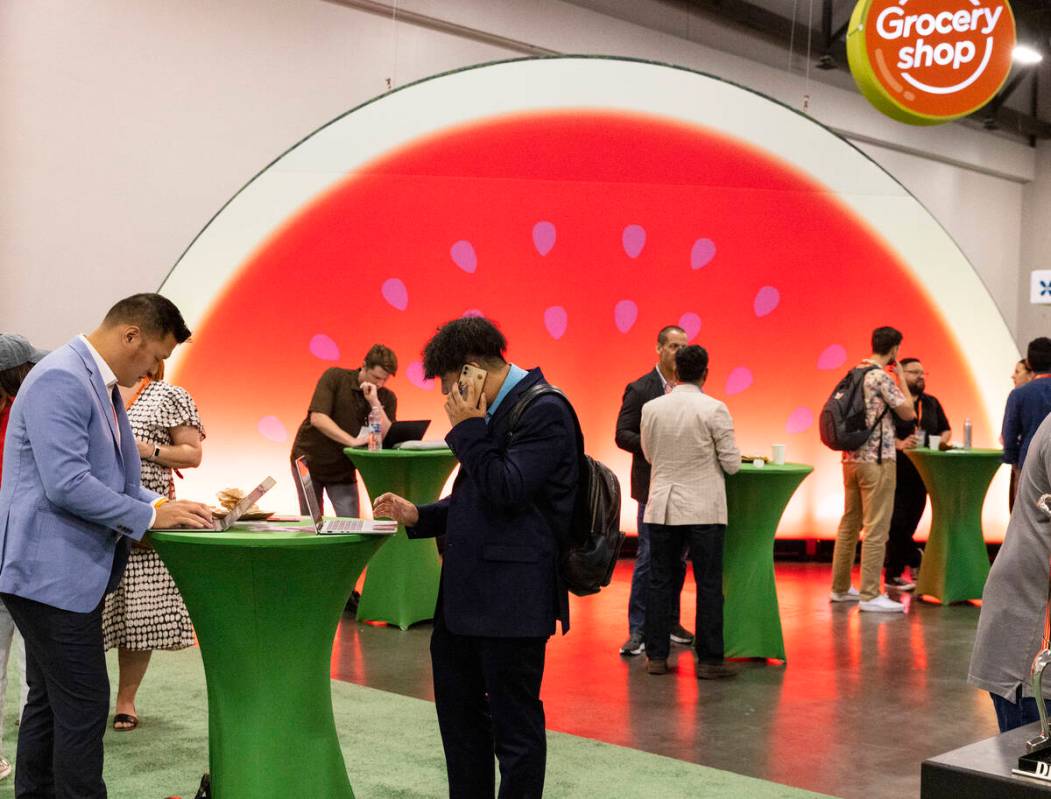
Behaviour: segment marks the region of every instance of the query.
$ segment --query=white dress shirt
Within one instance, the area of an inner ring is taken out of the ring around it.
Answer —
[[[82,334],[78,337],[83,341],[95,362],[106,388],[111,403],[109,410],[114,418],[114,427],[118,449],[121,442],[121,432],[117,417],[116,407],[113,403],[113,392],[117,384],[117,378],[112,369],[87,338]],[[158,502],[154,502],[153,507],[153,516],[151,520],[150,527],[155,524],[156,520]]]

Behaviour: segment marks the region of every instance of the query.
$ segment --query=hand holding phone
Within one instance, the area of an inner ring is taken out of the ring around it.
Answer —
[[[479,407],[481,400],[488,373],[484,370],[472,364],[465,364],[462,368],[458,383],[458,387],[461,397],[468,397],[469,387],[473,386],[475,391],[475,402],[474,407]]]

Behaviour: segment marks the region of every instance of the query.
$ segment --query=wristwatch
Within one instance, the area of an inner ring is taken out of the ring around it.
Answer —
[[[155,445],[153,453],[149,460],[156,461],[160,454],[160,445]]]

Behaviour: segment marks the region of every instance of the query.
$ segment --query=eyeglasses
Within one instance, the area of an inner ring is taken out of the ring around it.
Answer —
[[[903,373],[915,376],[928,376],[930,373],[923,370],[912,370],[906,369]]]

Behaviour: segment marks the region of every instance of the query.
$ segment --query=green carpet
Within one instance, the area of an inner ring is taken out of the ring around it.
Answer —
[[[201,774],[207,769],[207,704],[203,671],[198,649],[156,654],[139,696],[142,725],[132,733],[107,732],[105,776],[111,799],[160,799],[172,795],[192,798]],[[357,799],[439,799],[447,796],[443,756],[433,703],[334,680],[332,687],[335,718]],[[750,799],[814,799],[819,794],[565,734],[549,732],[548,768],[545,795],[551,799],[610,796],[709,799],[744,796]],[[4,722],[6,754],[13,760],[17,730],[14,724],[17,685],[9,683]],[[0,783],[0,799],[14,796],[12,777]],[[115,680],[116,664],[111,652],[110,673]]]

